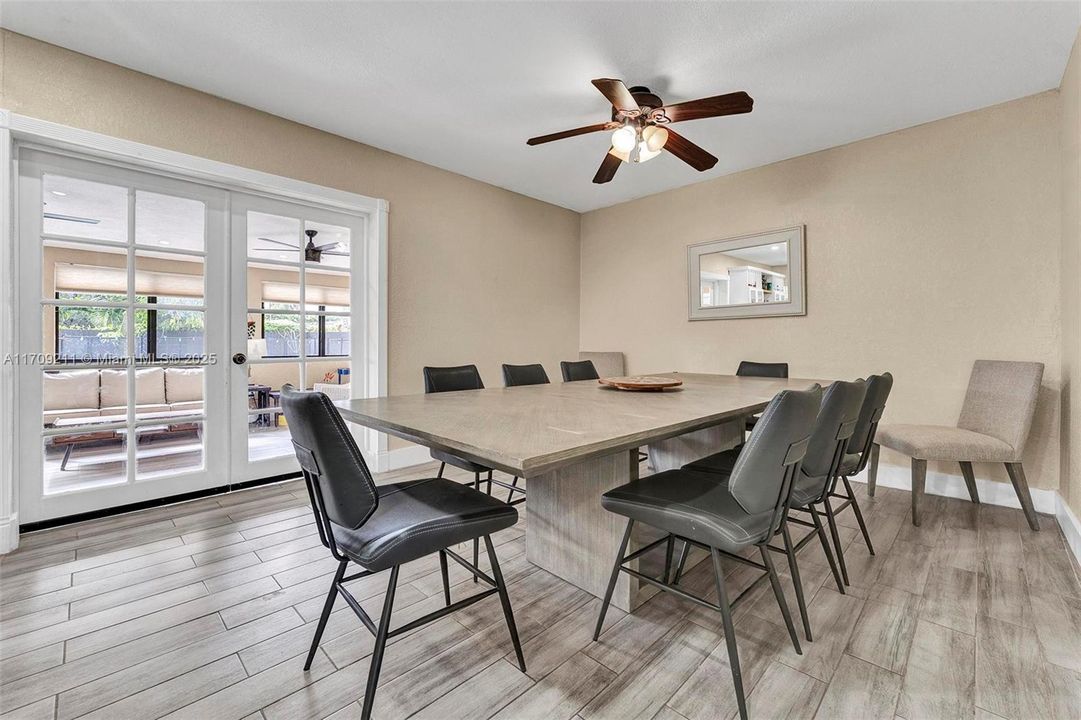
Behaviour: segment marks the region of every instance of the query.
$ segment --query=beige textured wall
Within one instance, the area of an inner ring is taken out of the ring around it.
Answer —
[[[476,362],[489,385],[501,385],[500,362],[543,362],[552,373],[560,360],[576,357],[578,349],[579,214],[521,195],[10,32],[2,31],[0,106],[19,113],[250,168],[389,200],[389,391],[394,394],[422,392],[421,366]]]
[[[1081,32],[1079,32],[1063,77],[1060,89],[1061,116],[1062,236],[1061,288],[1062,320],[1062,377],[1063,397],[1061,491],[1072,510],[1081,517],[1081,399]]]
[[[849,378],[889,369],[897,378],[885,421],[953,424],[957,419],[972,361],[979,358],[1038,360],[1047,365],[1038,415],[1025,458],[1031,485],[1039,488],[1059,488],[1059,238],[1060,234],[1059,95],[1054,91],[587,213],[582,217],[581,346],[623,349],[631,373],[672,370],[732,373],[741,359],[790,362],[793,377]],[[686,245],[803,223],[806,227],[807,313],[805,317],[687,322]],[[981,467],[978,476],[1005,481],[1004,471]],[[907,460],[885,451],[882,462],[907,466]]]

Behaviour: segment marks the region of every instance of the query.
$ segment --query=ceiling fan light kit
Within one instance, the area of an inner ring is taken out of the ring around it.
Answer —
[[[601,131],[611,131],[611,146],[592,182],[600,184],[611,181],[621,161],[636,164],[648,161],[666,150],[701,172],[716,166],[717,158],[667,127],[671,123],[752,112],[754,100],[743,91],[665,106],[659,97],[644,86],[635,86],[628,89],[620,79],[593,79],[593,84],[612,104],[612,121],[532,138],[527,141],[527,145],[535,145]]]

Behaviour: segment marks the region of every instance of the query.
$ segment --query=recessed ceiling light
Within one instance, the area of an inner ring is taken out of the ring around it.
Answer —
[[[772,247],[771,245],[771,250],[780,250],[780,246],[778,245],[773,245]]]
[[[166,240],[159,240],[159,244],[165,246],[170,245],[170,242]]]
[[[279,257],[279,259],[287,259],[287,256],[284,254],[280,254]]]
[[[67,196],[67,193],[61,191],[53,190],[52,189],[51,193],[56,196],[63,197]]]

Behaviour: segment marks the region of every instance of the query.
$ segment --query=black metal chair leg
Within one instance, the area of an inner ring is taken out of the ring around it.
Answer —
[[[370,720],[383,657],[388,636],[393,604],[400,566],[394,565],[391,571],[383,609],[375,639],[375,643],[372,656],[362,709],[362,720]]]
[[[768,549],[763,545],[759,547],[764,562],[766,566],[771,585],[784,620],[796,653],[802,655],[802,651],[791,615],[774,565]]]
[[[834,513],[827,496],[823,502],[834,547],[837,554],[837,560],[845,586],[850,584],[845,563],[841,544]]]
[[[851,486],[850,482],[847,476],[842,476],[842,480],[845,486],[853,510],[870,555],[875,555],[875,553],[863,515]]]
[[[437,474],[437,478],[442,478],[446,463],[441,461],[439,470]]]
[[[505,583],[496,555],[493,544],[489,535],[485,535],[484,539],[491,566],[493,578],[495,579],[505,618],[521,671],[526,673],[526,666],[520,641],[513,615],[513,613]]]
[[[512,482],[512,488],[508,490],[507,503],[509,504],[511,501],[517,485],[519,478],[518,476],[514,476]]]
[[[473,566],[479,568],[479,539],[475,538],[473,542]],[[480,472],[475,472],[474,489],[480,492],[480,486],[481,482],[480,477]],[[479,583],[479,577],[475,574],[473,576],[473,583]],[[489,487],[489,496],[490,494],[490,485]]]
[[[718,603],[722,617],[724,632],[739,712],[741,720],[747,720],[748,716],[740,666],[737,643],[732,619],[731,610],[726,591],[723,571],[720,554],[716,548],[711,549],[718,595]]]
[[[445,602],[448,607],[451,603],[451,598],[449,582],[448,564],[445,550],[439,550],[439,558],[444,592]]]
[[[795,554],[794,547],[788,527],[787,522],[782,522],[781,531],[788,563],[796,594],[797,602],[805,632],[805,636],[808,641],[813,641],[802,583]]]
[[[669,583],[669,579],[671,575],[674,550],[674,545],[675,539],[673,535],[669,534],[666,544],[666,550],[664,572],[663,578],[665,583]]]
[[[611,575],[602,604],[593,637],[593,641],[597,641],[601,632],[605,616],[610,603],[619,574],[620,570],[629,542],[633,528],[634,520],[628,520],[627,527],[616,556]]]
[[[304,667],[305,672],[309,670],[314,659],[320,640],[333,607],[338,591],[337,587],[343,578],[349,561],[344,560],[340,562],[333,580],[324,605]]]
[[[493,471],[489,469],[487,476],[487,494],[490,495],[492,494],[492,485]]]
[[[689,553],[690,543],[684,542],[673,579],[671,584],[678,585],[680,579],[683,573],[688,556]]]
[[[841,594],[846,594],[843,581],[838,569],[827,539],[824,528],[819,515],[813,504],[807,506],[808,507],[816,529],[816,533],[820,541],[823,551],[835,580],[838,589]]]

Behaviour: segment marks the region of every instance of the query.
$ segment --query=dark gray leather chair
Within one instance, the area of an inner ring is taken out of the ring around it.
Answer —
[[[433,478],[376,486],[362,456],[336,408],[323,393],[297,391],[288,384],[281,391],[281,403],[310,498],[320,540],[339,563],[303,669],[309,670],[336,599],[339,594],[376,638],[362,707],[362,719],[370,718],[387,640],[436,620],[493,594],[499,595],[520,668],[526,670],[510,602],[490,535],[517,523],[517,510],[475,489],[446,479]],[[390,630],[390,619],[401,565],[436,552],[440,559],[446,607]],[[389,583],[377,627],[344,583],[390,569]],[[447,565],[448,555],[492,587],[455,603],[451,603]],[[451,545],[483,537],[491,565],[492,577],[447,548]],[[347,577],[346,571],[351,561],[363,570]]]
[[[595,630],[594,640],[598,639],[619,573],[623,571],[649,584],[721,612],[729,658],[741,717],[747,717],[737,646],[721,560],[722,556],[765,571],[752,588],[768,577],[797,653],[802,652],[768,547],[770,539],[781,529],[788,495],[808,447],[820,403],[821,389],[818,385],[806,391],[785,390],[774,397],[764,412],[762,419],[728,476],[680,469],[641,478],[606,492],[600,502],[608,510],[628,518],[627,528],[617,555]],[[674,540],[704,548],[711,551],[719,602],[715,605],[670,583]],[[662,579],[652,578],[624,565],[661,544],[666,543],[666,560]],[[642,522],[665,531],[667,535],[627,555],[627,549],[635,522]],[[758,547],[762,558],[761,564],[737,554],[750,546]],[[735,602],[748,596],[746,591]]]
[[[766,363],[751,361],[741,361],[736,372],[737,377],[760,377],[785,379],[789,377],[789,368],[788,363]],[[759,416],[751,416],[745,419],[745,431],[752,430]]]
[[[504,380],[506,387],[546,384],[551,383],[542,364],[517,365],[503,364],[502,369]]]
[[[741,361],[736,372],[737,376],[752,377],[789,378],[789,368],[788,363],[764,363],[752,361]]]
[[[853,433],[866,389],[866,382],[859,380],[854,382],[837,381],[825,390],[806,454],[794,482],[789,501],[789,510],[801,510],[810,514],[813,524],[792,516],[787,511],[781,532],[806,636],[811,641],[812,636],[796,559],[798,551],[817,536],[829,564],[839,591],[845,593],[843,581],[815,504],[826,502],[828,519],[837,551],[840,552],[833,512],[828,503],[829,485],[836,477],[844,457],[848,441]],[[747,446],[740,446],[687,464],[684,469],[702,472],[711,472],[723,476],[729,475]],[[798,543],[793,544],[788,526],[789,522],[815,529]],[[685,546],[677,570],[677,578],[681,574],[687,551]]]
[[[485,389],[477,367],[473,364],[460,366],[434,367],[427,366],[423,368],[423,374],[426,394],[470,390]],[[432,448],[429,455],[441,463],[436,477],[441,478],[447,464],[472,473],[474,477],[474,488],[480,490],[481,474],[487,474],[487,493],[491,495],[493,480],[493,473],[492,469],[443,450]],[[479,562],[479,540],[474,542],[474,563]]]
[[[526,386],[530,385],[549,384],[549,379],[543,365],[539,364],[518,365],[502,364],[502,370],[506,387]],[[512,483],[508,485],[498,480],[492,480],[496,484],[508,488],[507,502],[511,504],[518,504],[526,501],[526,491],[518,488],[519,476],[514,476]],[[515,492],[519,493],[523,496],[517,500],[512,499]]]
[[[853,434],[849,441],[838,475],[843,484],[845,491],[844,495],[837,493],[837,478],[834,479],[829,496],[842,501],[833,511],[835,516],[851,506],[870,554],[876,554],[861,510],[852,488],[849,478],[860,473],[866,468],[870,458],[878,452],[878,446],[874,444],[878,426],[893,384],[893,376],[887,372],[880,375],[872,375],[867,378],[867,390],[859,414]],[[839,547],[837,550],[846,584],[848,580],[842,551]],[[868,487],[869,491],[873,492],[873,487]]]
[[[599,380],[599,375],[595,366],[591,360],[582,360],[580,361],[561,361],[560,366],[562,375],[564,382],[569,382],[587,380]]]

